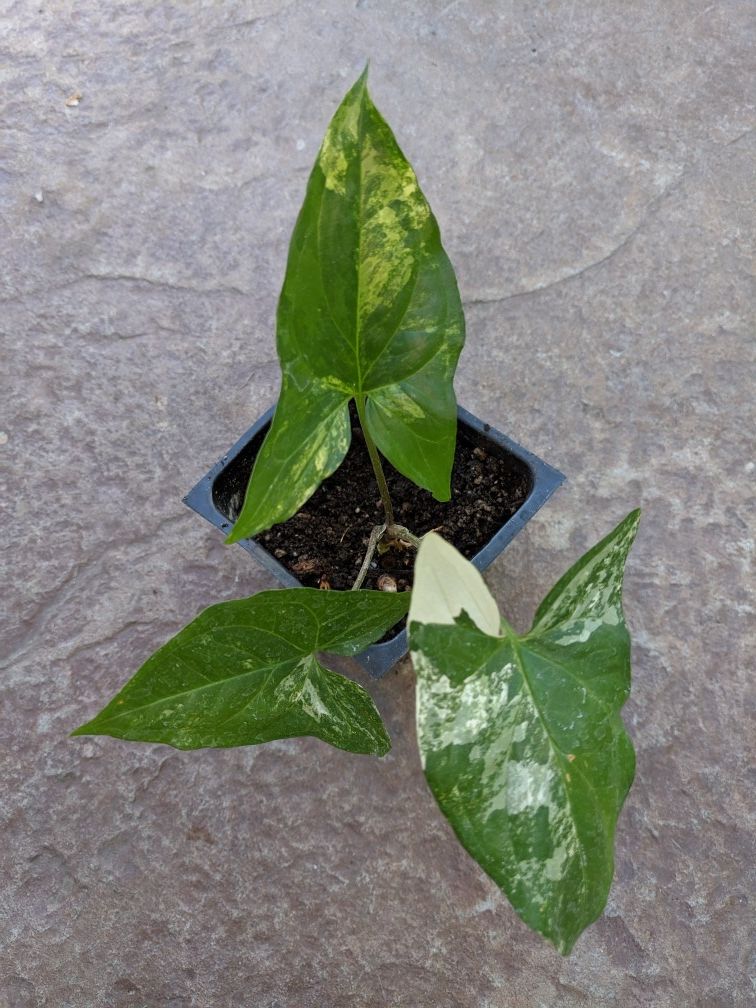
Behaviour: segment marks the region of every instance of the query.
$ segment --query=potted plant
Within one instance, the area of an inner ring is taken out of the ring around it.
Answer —
[[[634,756],[619,714],[629,688],[629,640],[621,610],[622,571],[639,519],[635,511],[564,576],[541,604],[530,633],[519,636],[501,617],[479,573],[560,483],[561,475],[456,406],[452,381],[464,338],[463,314],[453,271],[440,242],[438,227],[407,160],[369,97],[364,73],[343,100],[325,135],[294,232],[276,323],[283,387],[274,413],[267,413],[191,493],[187,501],[261,558],[287,584],[305,583],[209,607],[157,651],[97,716],[73,732],[163,743],[184,749],[237,746],[309,734],[348,751],[383,756],[391,744],[371,697],[358,684],[330,669],[322,653],[357,656],[378,675],[407,648],[402,621],[409,615],[409,646],[417,676],[418,745],[429,785],[464,846],[506,893],[521,917],[565,953],[605,904],[612,875],[614,825],[633,776]]]

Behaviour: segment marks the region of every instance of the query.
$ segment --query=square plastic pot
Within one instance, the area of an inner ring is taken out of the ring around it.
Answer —
[[[491,454],[514,457],[530,475],[530,490],[526,499],[516,513],[509,518],[471,560],[480,571],[487,569],[525,525],[546,502],[566,478],[560,472],[463,408],[458,406],[458,421],[474,434],[474,439]],[[233,523],[234,504],[239,507],[239,472],[241,466],[247,475],[276,407],[270,407],[195,486],[183,500],[189,507],[226,534]],[[406,628],[389,641],[372,645],[356,658],[373,678],[383,677],[408,651]],[[261,545],[251,538],[237,544],[248,552],[285,587],[302,587],[299,581]]]

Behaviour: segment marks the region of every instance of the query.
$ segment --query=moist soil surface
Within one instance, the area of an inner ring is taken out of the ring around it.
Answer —
[[[372,528],[384,521],[383,508],[362,432],[352,403],[352,444],[343,463],[292,518],[260,534],[255,539],[305,586],[338,590],[350,590],[361,567]],[[532,486],[531,472],[520,460],[467,425],[459,421],[452,477],[452,499],[441,503],[396,471],[384,458],[383,465],[397,521],[418,536],[434,529],[468,558],[472,558],[523,504]],[[255,457],[267,431],[266,426],[214,481],[213,496],[217,507],[232,521],[237,518]],[[362,587],[373,589],[395,586],[399,592],[411,589],[415,549],[399,545],[375,554]],[[401,629],[401,625],[388,633],[389,638]]]

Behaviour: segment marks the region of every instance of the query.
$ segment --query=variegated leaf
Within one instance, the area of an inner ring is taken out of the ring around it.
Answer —
[[[311,175],[292,239],[277,320],[277,347],[282,369],[282,392],[272,425],[256,462],[241,513],[227,541],[237,542],[291,516],[341,462],[349,445],[348,402],[357,399],[369,431],[381,451],[398,470],[442,500],[448,499],[456,432],[456,404],[451,381],[464,340],[464,316],[453,271],[441,244],[438,227],[413,171],[400,150],[391,131],[371,101],[364,73],[346,96],[330,124]]]
[[[497,632],[490,617],[495,605],[477,570],[433,533],[425,537],[418,556],[409,621],[410,647],[417,676],[418,741],[427,780],[440,806],[466,849],[501,887],[522,919],[567,954],[582,931],[599,916],[605,905],[613,873],[613,843],[616,821],[634,774],[634,752],[619,715],[630,689],[630,645],[621,605],[623,568],[640,519],[637,510],[571,568],[542,602],[530,632],[519,637],[503,619]]]
[[[376,591],[326,592],[313,589],[289,589],[264,592],[247,599],[225,602],[208,608],[147,660],[137,673],[96,717],[76,730],[73,735],[106,735],[127,740],[161,742],[181,749],[240,746],[305,735],[315,736],[339,748],[358,753],[385,755],[391,744],[371,697],[356,683],[326,668],[315,656],[321,650],[343,655],[357,655],[405,615],[409,601],[406,592],[392,595]]]

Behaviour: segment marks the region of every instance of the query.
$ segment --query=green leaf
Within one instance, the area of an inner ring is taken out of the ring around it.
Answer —
[[[634,776],[634,752],[619,715],[630,689],[630,643],[621,606],[623,568],[637,529],[640,512],[634,511],[555,585],[540,607],[530,632],[520,637],[502,620],[500,633],[493,633],[490,615],[494,602],[473,566],[433,533],[425,536],[418,555],[410,615],[410,648],[417,675],[418,742],[427,780],[439,804],[466,849],[503,890],[522,919],[567,955],[583,930],[600,915],[606,903],[613,873],[613,841],[617,817]]]
[[[347,95],[330,124],[311,175],[292,239],[277,320],[277,347],[282,369],[282,391],[272,426],[256,462],[241,513],[227,541],[234,542],[290,517],[344,458],[349,445],[348,402],[355,397],[366,397],[367,428],[381,451],[398,470],[442,500],[448,500],[456,433],[456,403],[451,383],[464,340],[464,317],[453,270],[441,244],[438,227],[413,171],[400,150],[391,131],[371,101],[364,73]]]
[[[106,735],[127,740],[160,742],[182,749],[251,745],[278,739],[310,735],[351,752],[384,755],[391,743],[371,698],[358,684],[324,667],[315,657],[320,650],[350,656],[362,651],[405,615],[409,603],[406,592],[392,595],[374,591],[326,592],[313,589],[290,589],[264,592],[250,598],[225,602],[208,608],[156,652],[95,718],[74,731],[74,735]]]
[[[299,510],[312,493],[342,462],[352,439],[347,399],[305,375],[300,386],[285,379],[270,429],[258,454],[241,513],[226,541],[230,543],[249,537],[274,524],[285,521]],[[294,363],[292,373],[300,371]]]

